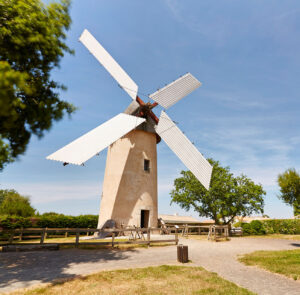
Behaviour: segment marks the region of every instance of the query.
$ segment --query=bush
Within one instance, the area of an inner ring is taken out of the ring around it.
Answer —
[[[254,220],[249,223],[243,223],[239,222],[234,225],[236,227],[242,227],[244,235],[254,235],[273,234],[277,233],[278,234],[300,234],[300,219],[273,219],[271,220],[262,220],[264,221]]]
[[[14,229],[24,227],[28,227],[26,228],[33,227],[33,226],[32,222],[30,218],[21,217],[17,216],[13,217],[9,216],[0,216],[0,227],[4,228],[5,229]]]
[[[239,222],[234,225],[236,227],[242,227],[244,236],[245,235],[262,235],[266,234],[266,231],[264,227],[262,222],[257,220],[254,220],[249,223],[243,223]]]
[[[0,216],[0,227],[7,229],[12,229],[24,227],[24,228],[28,227],[43,228],[47,227],[50,228],[96,228],[98,221],[98,215],[91,215],[69,216],[61,214],[46,214],[37,217],[31,218],[18,217],[4,216]]]
[[[262,222],[267,234],[271,234],[275,233],[280,234],[300,234],[300,220],[298,219],[274,219],[270,220],[266,220]]]
[[[17,216],[26,217],[34,216],[35,214],[35,209],[31,206],[29,197],[24,196],[20,195],[17,191],[13,190],[0,190],[0,214],[3,215]]]
[[[250,222],[250,225],[253,230],[254,234],[257,235],[262,235],[266,234],[266,231],[264,227],[262,222],[258,220],[254,220]]]

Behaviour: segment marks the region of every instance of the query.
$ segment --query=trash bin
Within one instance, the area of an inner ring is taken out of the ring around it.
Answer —
[[[185,263],[189,262],[188,261],[188,246],[180,244],[177,247],[177,258],[178,262]]]

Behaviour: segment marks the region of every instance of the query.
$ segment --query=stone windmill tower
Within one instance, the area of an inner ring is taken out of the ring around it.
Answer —
[[[199,81],[189,73],[185,75],[149,96],[155,103],[145,103],[138,95],[138,87],[135,83],[119,65],[88,31],[84,30],[79,40],[84,44],[91,53],[127,93],[133,100],[125,111],[114,117],[65,146],[47,157],[47,159],[61,161],[64,165],[71,164],[83,165],[89,159],[108,147],[106,164],[98,226],[99,229],[109,219],[115,220],[117,224],[134,225],[141,227],[156,227],[158,218],[157,201],[157,154],[156,145],[162,139],[204,186],[208,190],[211,176],[212,167],[202,155],[180,130],[164,111],[162,111],[159,120],[152,111],[158,104],[167,109],[201,85]]]

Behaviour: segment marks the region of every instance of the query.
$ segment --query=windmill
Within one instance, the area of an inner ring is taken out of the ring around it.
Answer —
[[[155,103],[145,102],[138,96],[138,86],[111,56],[88,31],[84,30],[79,39],[91,53],[117,82],[120,87],[131,97],[132,101],[124,112],[119,114],[60,149],[47,157],[47,159],[61,161],[65,165],[69,164],[82,165],[88,160],[103,150],[108,147],[100,210],[99,214],[98,229],[108,220],[114,220],[117,224],[132,225],[143,227],[156,227],[158,218],[157,199],[157,156],[156,145],[162,138],[168,146],[203,185],[208,190],[213,167],[209,163],[170,118],[164,111],[200,86],[201,84],[194,76],[188,73],[159,90],[149,96]],[[153,110],[158,104],[164,108],[159,118],[154,114]]]

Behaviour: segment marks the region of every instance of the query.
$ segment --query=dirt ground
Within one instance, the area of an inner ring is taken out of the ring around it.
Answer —
[[[163,247],[139,248],[124,251],[118,250],[95,250],[69,249],[57,251],[24,252],[12,253],[0,253],[0,292],[6,292],[39,284],[50,282],[55,279],[66,278],[107,270],[150,266],[166,264],[178,264],[176,260],[176,245]],[[192,262],[187,265],[201,266],[210,271],[215,272],[222,277],[239,285],[259,294],[281,295],[285,294],[292,295],[300,295],[300,282],[289,279],[282,276],[265,271],[256,267],[247,266],[237,261],[237,256],[258,250],[271,250],[296,249],[300,247],[300,242],[296,241],[277,239],[233,238],[229,241],[223,242],[215,242],[204,240],[183,239],[179,242],[189,246],[189,258]]]

